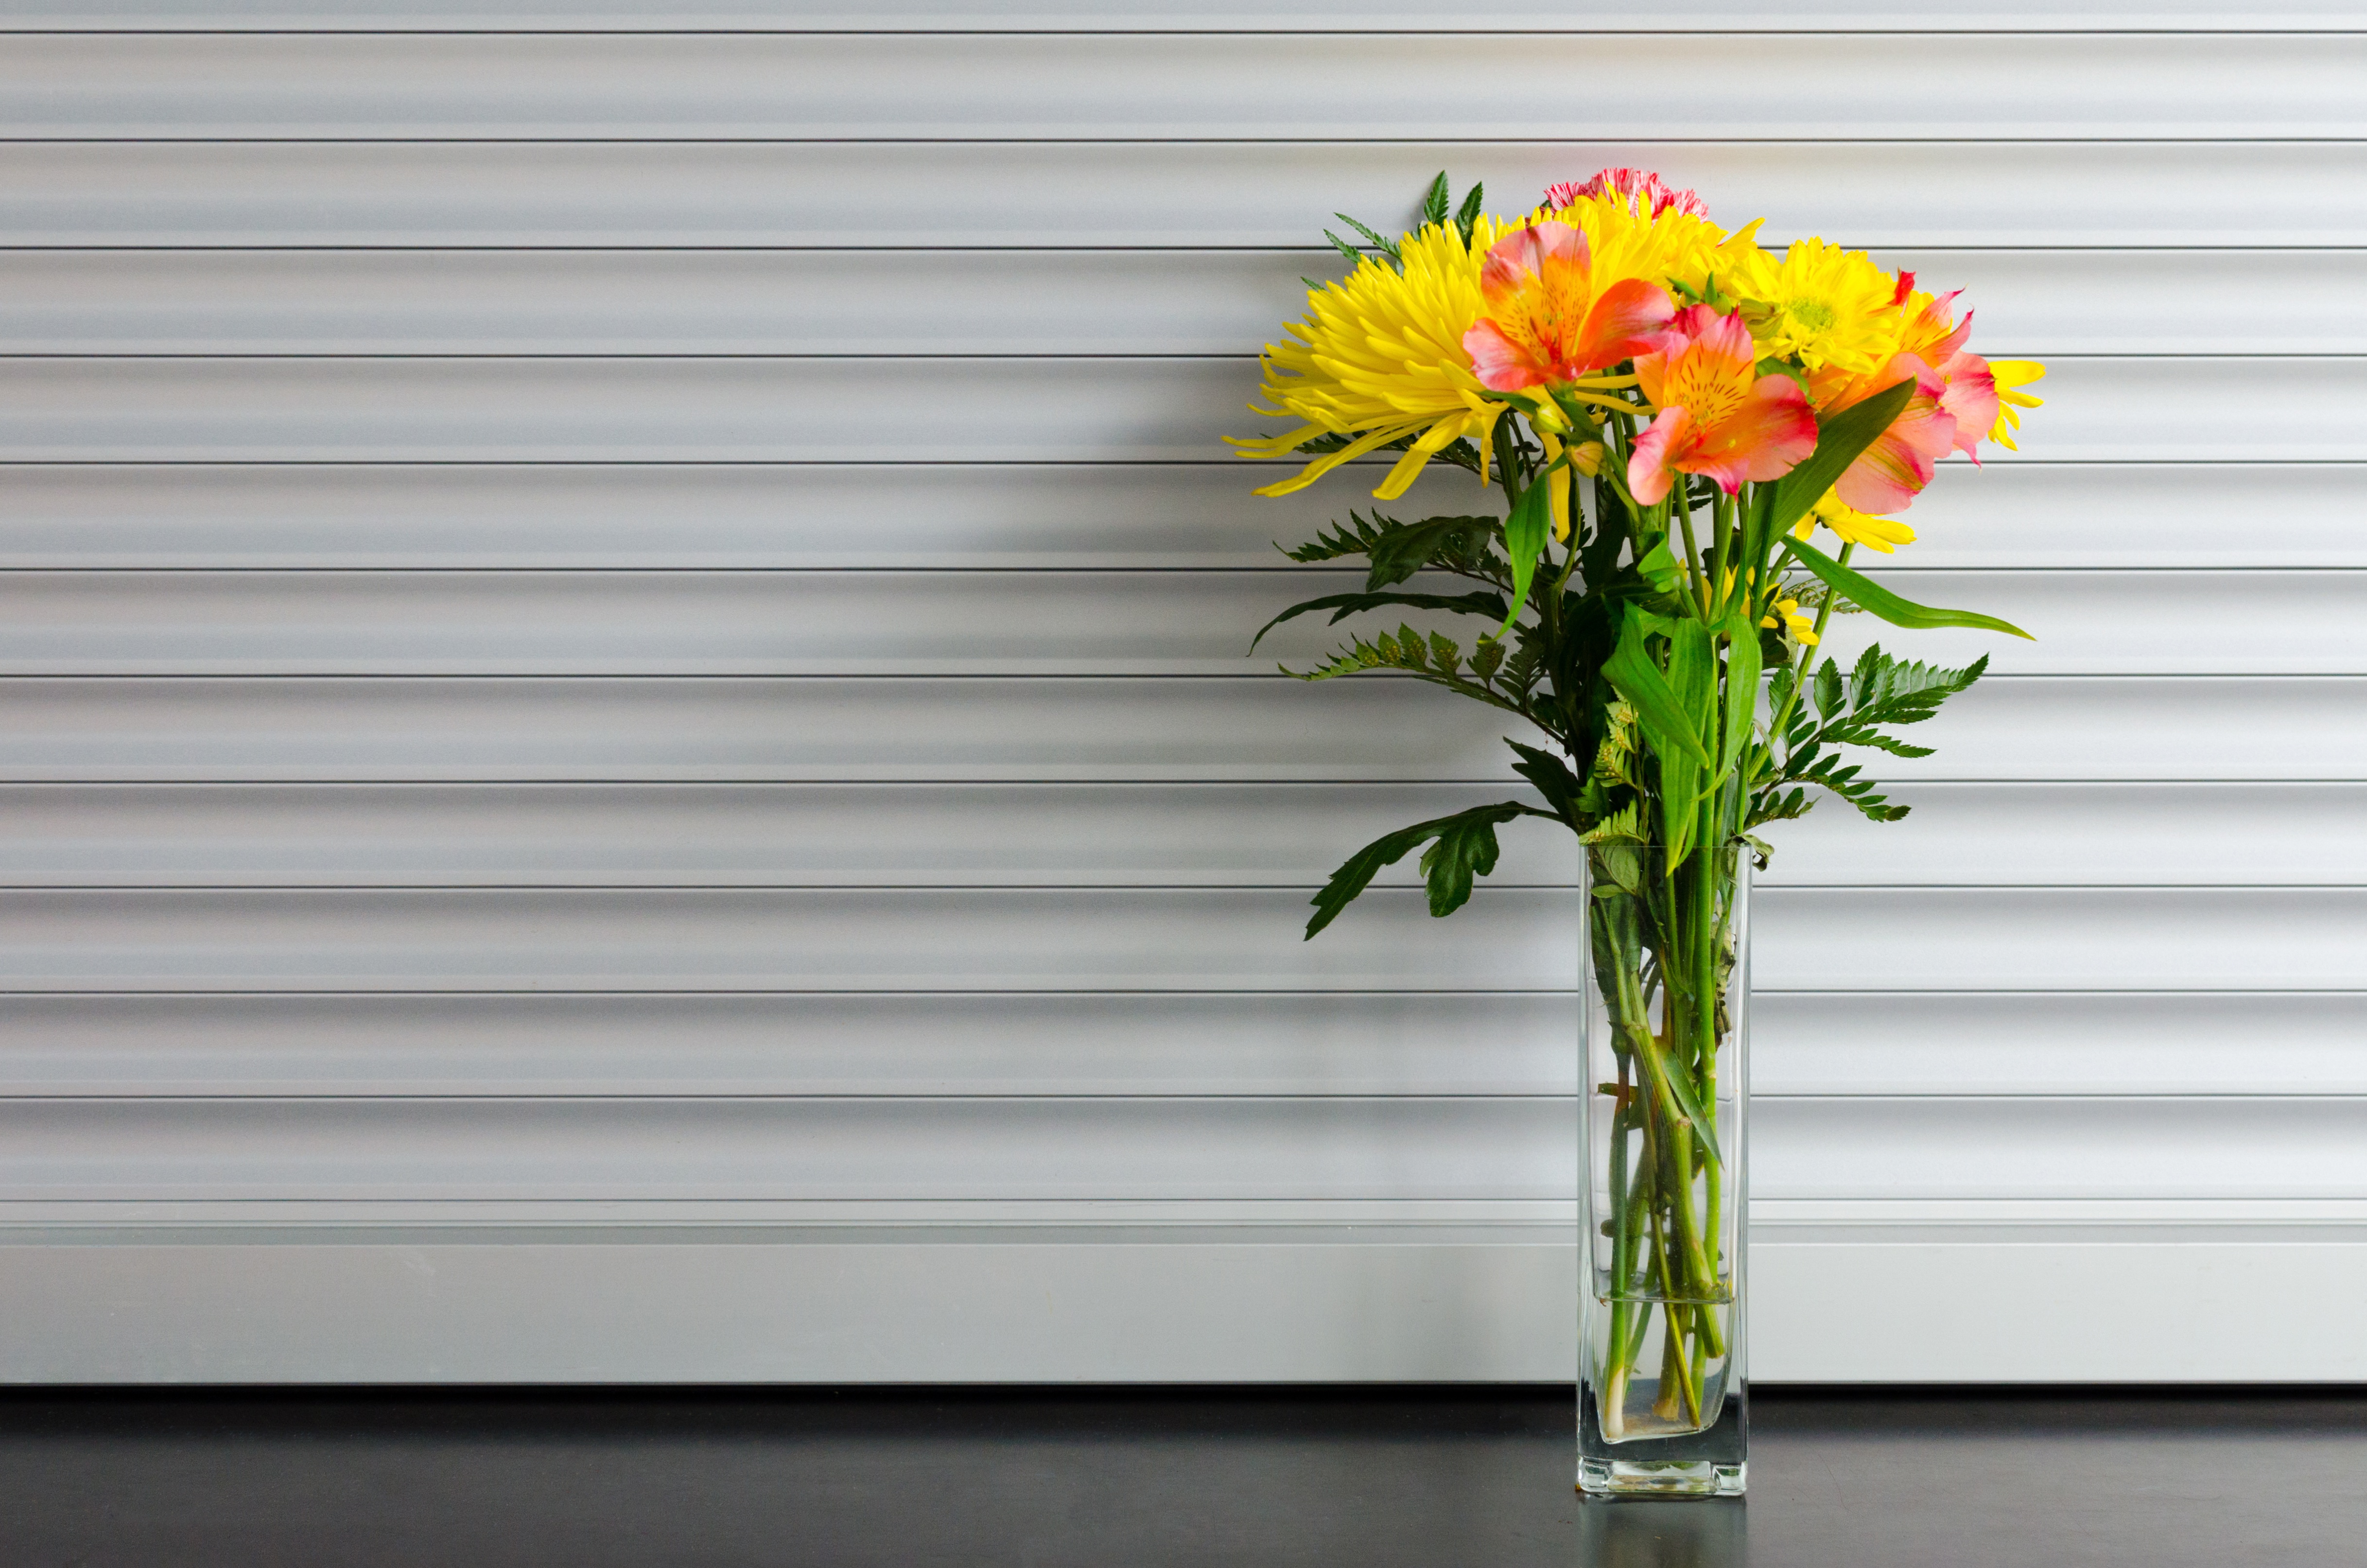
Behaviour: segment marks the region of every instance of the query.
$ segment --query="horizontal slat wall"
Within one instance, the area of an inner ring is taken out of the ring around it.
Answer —
[[[670,17],[579,1],[485,12],[123,3],[0,14],[0,1290],[11,1379],[1566,1378],[1576,928],[1569,845],[1522,827],[1469,910],[1433,924],[1404,865],[1317,943],[1297,941],[1310,892],[1343,853],[1390,826],[1513,793],[1501,716],[1394,678],[1302,687],[1272,672],[1327,645],[1307,621],[1246,647],[1274,608],[1351,579],[1277,558],[1359,489],[1260,502],[1217,437],[1252,428],[1253,354],[1332,257],[1308,242],[1335,209],[1391,222],[1437,167],[1487,180],[1500,210],[1606,163],[1657,165],[1774,237],[1820,231],[1969,292],[1983,347],[2052,365],[2022,451],[1942,478],[1886,574],[1912,597],[2006,614],[2036,643],[1834,628],[1998,671],[1920,734],[1938,755],[1881,768],[1915,815],[1886,829],[1823,812],[1785,833],[1756,905],[1755,1357],[1770,1378],[2307,1378],[2367,1374],[2314,1344],[2203,1332],[2256,1309],[2263,1271],[2321,1301],[2367,1287],[2367,748],[2365,313],[2367,22],[2349,11],[2147,7],[2056,16],[1602,10],[1523,24],[1365,3],[1262,13],[942,4],[849,15],[791,4]],[[1897,1325],[1942,1296],[2026,1329],[1920,1336]],[[1461,510],[1472,481],[1442,473],[1405,505]],[[2031,1318],[2025,1280],[2044,1275],[2069,1311]]]

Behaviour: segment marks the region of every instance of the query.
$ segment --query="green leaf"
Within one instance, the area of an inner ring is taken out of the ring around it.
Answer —
[[[1658,593],[1665,596],[1676,593],[1682,575],[1682,569],[1670,550],[1667,540],[1664,536],[1635,564],[1636,570]]]
[[[1689,722],[1684,739],[1692,744],[1672,750],[1651,736],[1659,762],[1666,854],[1670,868],[1681,862],[1693,846],[1693,808],[1716,781],[1704,776],[1712,766],[1706,748],[1716,723],[1716,658],[1712,631],[1698,621],[1688,619],[1672,623],[1667,683]]]
[[[1829,656],[1818,668],[1814,678],[1812,695],[1817,710],[1821,717],[1829,720],[1840,711],[1847,699],[1846,687],[1836,662]]]
[[[1364,847],[1342,865],[1311,902],[1317,911],[1305,930],[1310,940],[1367,888],[1378,872],[1421,845],[1436,839],[1437,844],[1421,860],[1433,915],[1444,916],[1468,900],[1474,876],[1489,874],[1498,860],[1494,826],[1520,815],[1543,814],[1520,802],[1505,801],[1418,824],[1386,835]]]
[[[1360,265],[1369,257],[1366,251],[1343,239],[1327,228],[1323,233],[1327,241],[1353,265]],[[1310,280],[1302,278],[1312,291],[1320,287]]]
[[[1477,222],[1482,211],[1484,184],[1476,182],[1467,192],[1455,215],[1455,225],[1467,248],[1470,244]]]
[[[1953,627],[1995,631],[2034,641],[2029,633],[1999,619],[1971,611],[1932,608],[1916,604],[1893,593],[1796,539],[1786,537],[1782,542],[1803,565],[1832,589],[1845,596],[1854,604],[1891,624],[1920,630]]]
[[[1551,530],[1549,485],[1542,478],[1523,492],[1503,526],[1513,591],[1510,608],[1495,635],[1501,637],[1512,629],[1525,606],[1539,558]]]
[[[1444,225],[1447,220],[1450,201],[1450,187],[1446,172],[1443,170],[1438,173],[1425,194],[1421,205],[1421,221],[1424,225]]]
[[[1828,492],[1852,463],[1894,422],[1914,393],[1915,384],[1911,379],[1898,382],[1820,422],[1818,442],[1812,454],[1777,482],[1767,524],[1772,532],[1789,529]]]
[[[1398,243],[1343,213],[1335,212],[1334,216],[1355,231],[1375,249],[1386,256],[1402,271],[1402,262]],[[1360,253],[1357,258],[1361,261],[1365,258]]]
[[[1682,706],[1666,676],[1654,665],[1644,646],[1646,617],[1632,611],[1625,617],[1614,653],[1603,667],[1605,676],[1633,709],[1647,737],[1663,757],[1674,751],[1704,767],[1710,760],[1699,736],[1699,728]]]
[[[1725,722],[1716,767],[1718,781],[1722,781],[1735,767],[1750,739],[1757,715],[1761,670],[1761,653],[1757,627],[1750,625],[1746,612],[1738,612],[1729,628],[1725,683]]]
[[[1581,815],[1578,801],[1583,786],[1561,756],[1507,739],[1507,743],[1522,759],[1514,765],[1515,771],[1529,780],[1566,823],[1575,829],[1580,826]]]
[[[1473,555],[1479,541],[1492,537],[1500,524],[1494,517],[1468,516],[1434,517],[1414,524],[1392,524],[1372,535],[1365,551],[1371,563],[1365,590],[1377,591],[1406,580],[1447,552],[1460,560]]]
[[[1326,596],[1290,607],[1261,629],[1251,645],[1252,651],[1266,633],[1283,622],[1323,609],[1333,609],[1329,624],[1336,624],[1350,615],[1387,606],[1435,609],[1495,618],[1502,613],[1505,602],[1501,595],[1481,590],[1455,597],[1406,592],[1351,593]]]

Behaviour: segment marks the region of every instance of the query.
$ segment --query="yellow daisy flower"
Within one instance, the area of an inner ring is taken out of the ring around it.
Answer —
[[[1988,437],[2011,450],[2019,450],[2012,435],[2020,428],[2021,418],[2018,409],[2042,406],[2043,400],[2018,389],[2043,377],[2046,369],[2039,362],[2017,360],[1989,360],[1988,365],[1999,401],[1999,416]]]
[[[1784,625],[1795,641],[1804,645],[1812,646],[1818,644],[1819,639],[1815,631],[1813,618],[1799,611],[1799,600],[1786,597],[1776,600],[1773,613],[1762,618],[1759,624],[1762,627],[1772,629],[1778,625],[1777,615],[1781,616]]]
[[[1860,544],[1884,553],[1892,553],[1897,545],[1915,542],[1917,536],[1912,527],[1897,518],[1866,514],[1840,501],[1836,494],[1829,490],[1794,528],[1795,537],[1808,540],[1816,525],[1821,523],[1846,543]]]
[[[1797,358],[1806,369],[1868,373],[1885,363],[1894,351],[1900,313],[1896,303],[1897,279],[1861,252],[1845,250],[1818,237],[1792,242],[1781,261],[1758,247],[1731,258],[1736,267],[1722,286],[1743,300],[1745,314],[1767,356]]]

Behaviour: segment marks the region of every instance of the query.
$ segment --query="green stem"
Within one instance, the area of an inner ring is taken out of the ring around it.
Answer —
[[[1833,593],[1829,587],[1812,630],[1816,643],[1803,643],[1798,669],[1784,704],[1774,716],[1767,731],[1771,739],[1781,734],[1808,680],[1817,648],[1820,643],[1832,613]],[[1837,558],[1840,564],[1847,565],[1856,545],[1851,542],[1844,544]]]

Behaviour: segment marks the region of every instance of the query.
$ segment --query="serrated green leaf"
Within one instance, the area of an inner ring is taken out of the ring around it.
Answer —
[[[1367,252],[1327,229],[1322,232],[1326,239],[1334,248],[1353,264],[1360,265],[1368,258]],[[1310,290],[1318,287],[1310,282]]]
[[[1467,193],[1455,216],[1455,223],[1464,244],[1468,246],[1482,210],[1484,185],[1476,181]]]
[[[1421,203],[1421,221],[1424,225],[1444,225],[1447,219],[1450,201],[1450,188],[1447,173],[1442,169],[1437,175],[1426,192]]]
[[[1374,592],[1408,579],[1438,559],[1443,552],[1467,553],[1471,546],[1494,536],[1500,522],[1491,517],[1449,516],[1427,518],[1414,524],[1395,524],[1373,531],[1364,551],[1372,563],[1365,587]]]
[[[1434,609],[1494,618],[1503,613],[1504,602],[1502,596],[1483,590],[1455,596],[1400,592],[1351,593],[1326,596],[1287,608],[1261,629],[1251,645],[1252,652],[1263,636],[1276,626],[1307,614],[1327,609],[1334,611],[1327,624],[1336,624],[1348,616],[1387,606]]]
[[[1894,625],[1921,630],[1953,627],[1995,631],[2033,641],[2029,633],[1999,619],[1975,612],[1921,606],[1901,597],[1800,540],[1787,537],[1781,542],[1807,570],[1863,609]]]
[[[1507,743],[1520,758],[1513,768],[1535,786],[1559,816],[1574,829],[1579,825],[1581,814],[1577,802],[1582,788],[1580,780],[1561,756],[1507,739]]]
[[[1520,815],[1539,814],[1520,802],[1506,801],[1419,824],[1383,836],[1364,847],[1343,863],[1311,901],[1318,913],[1308,922],[1304,937],[1310,940],[1366,889],[1378,872],[1422,844],[1439,839],[1443,853],[1425,854],[1422,863],[1433,915],[1444,916],[1468,899],[1474,876],[1487,874],[1496,864],[1495,825]]]
[[[1846,699],[1846,687],[1836,662],[1829,657],[1818,668],[1814,677],[1812,695],[1818,715],[1829,720],[1840,711]]]

